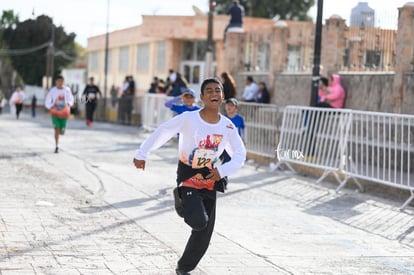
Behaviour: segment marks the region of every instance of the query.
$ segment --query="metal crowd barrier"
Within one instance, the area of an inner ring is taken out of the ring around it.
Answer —
[[[247,151],[256,155],[269,158],[274,158],[279,139],[281,122],[282,120],[283,110],[276,105],[268,104],[263,104],[240,102],[238,108],[238,113],[244,117],[245,127],[246,127],[245,131],[246,147]]]
[[[333,173],[339,184],[337,192],[352,178],[363,192],[363,187],[357,179],[363,179],[403,189],[409,190],[412,194],[400,208],[404,209],[414,198],[413,165],[414,153],[414,116],[338,109],[315,108],[296,106],[287,106],[284,111],[281,131],[280,142],[277,148],[277,154],[278,162],[275,168],[283,164],[293,170],[292,163],[323,169],[324,174],[318,179],[318,183],[329,174]],[[343,174],[343,179],[339,176]]]
[[[147,94],[143,97],[142,104],[142,112],[141,117],[142,127],[147,130],[151,131],[157,128],[161,124],[166,121],[167,121],[173,117],[173,113],[171,110],[164,106],[164,102],[172,98],[162,94]]]
[[[353,180],[362,192],[364,188],[357,179],[361,179],[379,183],[410,191],[411,195],[401,207],[405,208],[414,198],[414,116],[383,113],[368,112],[340,109],[315,108],[300,106],[288,106],[283,109],[275,105],[239,102],[239,113],[244,117],[247,152],[268,158],[277,158],[275,169],[284,164],[295,172],[291,164],[298,164],[320,169],[324,172],[317,182],[321,181],[330,174],[334,175],[339,184],[337,191],[344,187],[349,180]],[[143,97],[142,106],[142,126],[148,130],[153,130],[163,122],[169,120],[174,114],[163,105],[169,96],[154,94],[148,94]]]
[[[405,115],[374,112],[352,111],[352,117],[350,133],[350,137],[348,145],[348,160],[349,164],[345,172],[348,177],[364,179],[410,191],[411,195],[401,207],[403,210],[414,198],[414,115]]]

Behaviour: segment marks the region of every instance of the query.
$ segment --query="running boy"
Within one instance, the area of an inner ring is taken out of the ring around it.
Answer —
[[[63,85],[65,79],[61,76],[57,76],[55,80],[56,86],[52,87],[48,93],[46,97],[45,103],[45,107],[50,110],[51,115],[53,124],[55,130],[54,134],[55,140],[55,153],[59,152],[58,142],[59,144],[59,135],[64,135],[66,127],[67,121],[70,115],[70,108],[74,103],[74,99],[71,90],[67,87]]]
[[[221,183],[222,178],[236,173],[243,165],[246,155],[246,150],[236,128],[233,123],[219,112],[220,106],[223,101],[223,88],[221,82],[215,78],[207,78],[202,82],[200,99],[204,102],[204,106],[201,110],[186,112],[173,118],[156,129],[137,151],[133,160],[135,166],[139,169],[145,169],[148,153],[160,147],[178,132],[180,136],[179,143],[179,160],[177,172],[177,183],[182,203],[184,220],[192,229],[191,234],[184,251],[177,264],[176,274],[186,274],[195,268],[207,250],[212,234],[215,222],[216,190],[223,190]],[[232,157],[231,161],[217,167],[219,157],[226,147]]]

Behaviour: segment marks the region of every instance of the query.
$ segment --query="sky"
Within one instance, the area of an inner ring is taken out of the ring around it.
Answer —
[[[62,25],[67,33],[73,32],[77,35],[75,41],[85,47],[87,46],[87,38],[93,36],[106,33],[107,30],[112,31],[138,25],[142,23],[142,15],[195,15],[192,6],[196,6],[204,12],[208,12],[208,0],[98,0],[0,0],[0,10],[12,10],[19,15],[20,22],[40,15],[45,14],[53,18],[53,22],[57,25]],[[368,2],[368,5],[376,11],[376,20],[378,24],[390,28],[396,28],[397,22],[398,8],[411,1],[408,0],[367,0],[363,1],[353,0],[324,0],[323,19],[327,19],[332,15],[336,14],[349,21],[351,9],[356,6],[358,2]],[[317,11],[316,5],[309,11],[309,15],[316,19]],[[107,14],[109,5],[109,17]]]

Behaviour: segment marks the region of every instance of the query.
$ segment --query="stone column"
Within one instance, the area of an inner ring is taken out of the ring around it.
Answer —
[[[244,71],[243,66],[244,66],[243,62],[245,42],[245,34],[243,28],[229,28],[226,35],[226,40],[224,44],[224,58],[223,71],[231,72],[231,73],[235,72]]]
[[[323,70],[320,74],[326,74],[330,72],[336,72],[341,70],[343,66],[343,60],[345,52],[345,38],[347,27],[345,23],[345,20],[338,16],[332,16],[326,20],[323,33],[322,34],[322,40],[321,63],[323,66]]]
[[[404,88],[405,80],[405,76],[408,72],[413,71],[414,57],[414,2],[409,2],[399,9],[399,15],[398,28],[396,40],[396,58],[395,73],[391,104],[394,113],[407,113],[411,111],[403,109],[408,108],[413,108],[412,105],[414,102],[413,97],[414,99],[413,93]]]
[[[270,52],[271,52],[270,72],[272,72],[272,75],[277,74],[284,71],[287,64],[288,49],[288,45],[289,29],[287,23],[283,21],[277,21],[273,28],[273,40],[271,43],[271,48]]]

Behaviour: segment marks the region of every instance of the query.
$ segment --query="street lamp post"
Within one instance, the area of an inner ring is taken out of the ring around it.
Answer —
[[[312,77],[312,84],[310,102],[310,106],[316,106],[317,104],[318,91],[319,83],[320,69],[321,51],[322,29],[322,24],[323,4],[323,0],[318,0],[317,12],[316,29],[315,33],[314,52],[313,64]]]
[[[104,98],[103,107],[104,115],[103,113],[104,119],[105,121],[106,119],[106,109],[107,103],[106,105],[107,99],[107,81],[108,69],[108,65],[109,37],[109,3],[110,1],[108,0],[107,3],[107,14],[106,29],[105,44],[105,48],[104,67]]]
[[[213,15],[215,2],[213,0],[209,0],[208,24],[207,39],[206,60],[206,76],[208,77],[212,77],[213,75],[212,67],[213,57]]]

